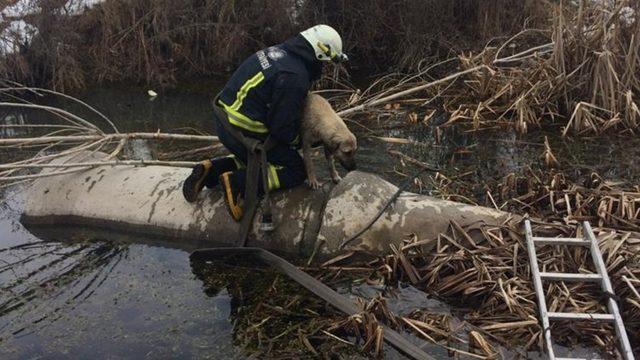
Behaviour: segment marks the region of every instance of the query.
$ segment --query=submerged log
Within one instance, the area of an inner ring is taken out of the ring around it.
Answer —
[[[182,196],[181,185],[191,169],[160,166],[133,167],[125,166],[102,166],[75,173],[41,178],[32,184],[28,191],[22,222],[29,228],[45,225],[74,225],[94,227],[163,238],[179,246],[189,243],[195,246],[231,246],[240,229],[227,212],[219,189],[204,189],[196,203],[187,203]],[[311,190],[304,186],[276,193],[273,197],[273,214],[276,230],[271,233],[261,233],[256,225],[247,245],[307,257],[319,245],[319,259],[340,253],[339,245],[342,241],[364,227],[398,188],[375,175],[361,172],[350,172],[338,185],[328,190]],[[364,250],[380,254],[390,251],[390,243],[399,244],[407,234],[415,234],[422,240],[434,239],[446,230],[452,219],[463,226],[481,223],[500,224],[507,220],[511,214],[482,207],[466,205],[405,192],[397,200],[373,226],[359,238],[347,246],[346,250]],[[89,161],[98,156],[89,156],[82,159],[57,160],[70,162]],[[261,216],[259,211],[255,223]]]

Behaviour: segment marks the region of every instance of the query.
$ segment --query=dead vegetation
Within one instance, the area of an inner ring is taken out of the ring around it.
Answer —
[[[66,92],[105,82],[131,82],[170,87],[181,81],[225,74],[233,70],[242,59],[257,49],[277,43],[313,24],[326,23],[336,26],[344,35],[344,41],[358,71],[374,72],[385,71],[390,67],[409,69],[425,58],[438,59],[485,42],[488,38],[518,32],[524,23],[534,26],[546,22],[546,1],[496,0],[486,1],[468,0],[404,1],[368,0],[366,6],[356,2],[341,1],[247,0],[229,2],[220,0],[186,1],[107,0],[85,9],[79,0],[63,1],[24,0],[29,13],[7,17],[0,25],[0,29],[7,28],[12,21],[23,20],[37,32],[31,40],[20,39],[19,33],[6,33],[6,40],[13,44],[14,51],[1,57],[0,76],[32,86],[43,86]],[[11,1],[0,6],[0,11],[9,8]]]
[[[427,251],[421,247],[430,240],[409,236],[401,247],[391,249],[391,255],[363,264],[352,264],[341,270],[336,261],[327,261],[325,269],[335,276],[346,276],[350,267],[368,267],[372,270],[363,280],[370,284],[394,287],[399,283],[410,284],[457,307],[464,315],[464,322],[455,317],[418,309],[408,316],[389,315],[376,317],[385,324],[396,324],[426,341],[446,348],[451,356],[456,353],[479,358],[527,358],[526,351],[543,351],[543,339],[521,220],[516,217],[498,227],[479,223],[465,226],[452,222],[448,231],[439,236],[435,248]],[[638,185],[607,180],[594,172],[568,176],[574,168],[545,142],[539,166],[542,170],[525,169],[519,174],[512,173],[500,179],[485,179],[481,182],[464,174],[457,176],[435,175],[421,181],[422,186],[434,189],[433,194],[441,198],[488,206],[535,218],[534,232],[540,236],[559,237],[581,237],[576,231],[581,221],[588,220],[597,227],[595,231],[633,348],[637,351],[640,344],[640,229],[640,219]],[[606,298],[597,285],[586,283],[565,284],[561,282],[544,283],[549,311],[569,312],[606,313]],[[606,358],[620,358],[617,348],[617,339],[612,327],[601,323],[581,322],[576,323],[556,322],[551,324],[555,340],[570,349],[579,346],[592,346]],[[588,251],[581,248],[562,246],[544,246],[538,250],[539,264],[543,272],[594,273],[595,269]],[[567,174],[557,169],[545,169],[551,156],[555,167],[562,163]],[[421,166],[419,160],[410,161],[405,154],[405,164]],[[505,349],[515,349],[516,353],[504,353]]]
[[[235,325],[233,333],[234,343],[242,347],[247,356],[276,359],[307,358],[314,357],[333,358],[364,353],[359,351],[352,341],[341,339],[347,334],[333,325],[344,321],[343,316],[336,310],[326,306],[323,300],[313,296],[305,289],[296,283],[289,280],[284,276],[262,269],[254,269],[255,264],[236,263],[232,264],[211,262],[205,263],[195,262],[191,264],[195,275],[202,280],[205,292],[211,296],[215,296],[224,289],[232,299],[230,316]]]
[[[354,276],[350,269],[370,268],[371,272],[361,279],[371,285],[395,287],[399,283],[410,284],[456,307],[465,314],[462,323],[459,318],[418,309],[408,316],[400,316],[390,313],[378,299],[377,306],[366,310],[375,314],[377,321],[403,328],[426,341],[445,347],[451,356],[456,353],[477,358],[502,358],[515,356],[527,359],[526,351],[543,351],[543,339],[521,220],[516,217],[500,226],[489,226],[481,223],[465,226],[452,222],[448,231],[439,235],[435,248],[427,251],[422,248],[428,241],[410,235],[399,248],[392,247],[390,255],[368,263],[352,264],[344,268],[337,266],[345,257],[325,263],[325,278]],[[529,169],[522,177],[510,175],[501,181],[476,184],[476,187],[490,188],[484,202],[522,214],[530,214],[541,220],[534,222],[534,232],[540,236],[559,237],[580,237],[576,230],[580,221],[587,220],[598,226],[595,230],[631,342],[636,352],[640,343],[640,270],[640,238],[637,188],[607,181],[592,173],[587,184],[576,186],[558,171],[547,176]],[[544,284],[549,311],[567,312],[606,313],[606,300],[597,284],[550,282]],[[567,347],[592,346],[607,358],[619,358],[616,335],[611,326],[602,323],[580,322],[576,323],[556,322],[551,324],[555,340]],[[543,272],[594,273],[595,269],[588,251],[582,248],[563,246],[544,246],[538,250],[539,264]],[[482,204],[473,185],[458,179],[451,180],[437,173],[430,181],[441,186],[439,196],[443,198],[473,199]],[[367,339],[375,338],[375,333],[369,330]],[[507,348],[517,353],[509,355],[503,351]]]
[[[0,153],[2,157],[0,164],[0,189],[41,178],[82,171],[95,166],[142,166],[157,165],[187,167],[191,167],[196,163],[189,161],[171,161],[185,154],[212,153],[222,147],[216,136],[188,134],[163,133],[159,130],[153,133],[136,132],[132,133],[121,133],[112,121],[93,107],[75,98],[51,90],[14,85],[0,88],[0,111],[3,111],[4,122],[0,127]],[[130,143],[141,140],[211,144],[203,147],[192,148],[187,151],[177,151],[161,154],[164,160],[131,158],[127,154],[127,147]],[[97,120],[89,121],[77,115],[58,107],[40,105],[34,102],[45,96],[61,97],[78,104],[86,110]],[[27,116],[28,111],[35,112],[36,116]]]
[[[473,180],[466,180],[461,178],[451,179],[444,175],[439,174],[429,181],[437,188],[438,196],[447,199],[478,199],[475,203],[502,210],[523,214],[527,213],[534,217],[560,221],[566,224],[582,221],[591,221],[595,226],[640,232],[640,189],[638,185],[624,182],[606,180],[594,172],[580,176],[581,183],[577,183],[560,170],[534,170],[528,167],[521,174],[511,173],[501,179],[493,180],[489,179],[484,183],[477,183]],[[486,195],[479,200],[475,194],[483,193]]]
[[[367,262],[353,262],[346,255],[327,262],[319,268],[303,268],[333,287],[341,289],[358,284],[367,284],[373,288],[384,289],[376,296],[369,299],[358,299],[362,312],[347,317],[324,305],[291,282],[279,276],[267,276],[261,285],[255,285],[255,275],[230,281],[227,290],[234,298],[243,299],[232,313],[237,323],[234,338],[254,355],[274,357],[361,354],[382,358],[386,354],[382,342],[383,325],[411,334],[441,353],[456,357],[480,359],[511,358],[529,358],[528,351],[543,351],[543,340],[526,248],[519,221],[514,220],[499,226],[476,224],[466,227],[453,222],[447,232],[440,235],[435,249],[423,252],[421,239],[410,236],[390,255]],[[596,232],[632,343],[637,350],[640,337],[640,296],[636,289],[640,284],[639,233],[600,228]],[[553,337],[567,348],[564,352],[576,346],[592,346],[606,358],[619,358],[614,330],[607,324],[586,322],[568,323],[556,322],[552,324]],[[606,312],[605,299],[594,284],[566,284],[559,282],[546,284],[549,311],[570,311],[592,313]],[[539,263],[544,271],[591,273],[595,270],[588,254],[583,248],[546,246],[539,250]],[[390,310],[388,303],[399,283],[409,284],[454,306],[458,314],[436,312],[419,308],[401,315]],[[575,226],[552,221],[539,221],[534,224],[534,232],[548,236],[575,237]],[[199,268],[204,272],[200,276],[207,288],[220,289],[220,270],[210,264]],[[338,265],[344,261],[351,262],[344,266]]]
[[[551,32],[536,32],[534,39],[544,44],[520,51],[526,35],[531,37],[531,31],[523,31],[499,47],[489,47],[479,54],[461,57],[463,68],[484,64],[489,67],[487,71],[476,73],[473,78],[465,83],[465,92],[445,100],[445,109],[452,113],[449,122],[468,121],[476,129],[498,126],[503,122],[511,123],[520,133],[526,133],[529,126],[539,127],[541,122],[550,119],[564,124],[563,134],[601,133],[611,128],[632,133],[638,128],[638,95],[640,91],[638,44],[640,25],[637,21],[622,14],[622,10],[632,11],[630,6],[635,6],[634,11],[640,10],[637,3],[618,1],[609,6],[585,1],[581,1],[579,9],[573,13],[560,6],[555,9],[554,22]]]
[[[539,350],[543,348],[536,302],[521,222],[515,221],[498,226],[471,224],[467,228],[452,222],[448,232],[440,235],[435,249],[428,252],[421,251],[422,238],[409,237],[402,248],[392,249],[394,254],[370,264],[377,272],[367,280],[373,283],[393,284],[397,281],[410,283],[426,292],[467,309],[465,318],[473,327],[463,328],[463,338],[476,343],[476,354],[491,357],[504,357],[499,346],[516,347],[527,350]],[[422,183],[435,189],[434,193],[438,197],[488,206],[536,218],[534,233],[544,236],[574,237],[580,221],[588,220],[597,227],[596,232],[632,344],[637,351],[640,341],[640,297],[637,289],[640,285],[640,218],[638,184],[608,180],[593,172],[571,174],[575,167],[552,150],[546,140],[538,171],[528,167],[520,173],[512,173],[500,179],[484,179],[481,183],[472,177],[437,174]],[[559,283],[544,283],[550,311],[569,311],[593,313],[606,312],[606,301],[597,285]],[[587,344],[599,349],[606,358],[619,358],[616,348],[617,339],[611,326],[586,322],[568,324],[560,322],[552,326],[554,337],[562,344],[570,347]],[[586,250],[578,248],[545,246],[538,251],[539,263],[543,271],[581,273],[594,273],[594,267]],[[459,326],[442,325],[436,329],[449,336],[429,341],[449,345],[453,336],[461,336]],[[415,333],[429,339],[413,327]],[[433,338],[433,332],[422,330]],[[406,162],[420,167],[419,162]],[[544,169],[551,164],[557,169]]]
[[[252,50],[281,41],[312,23],[329,22],[343,32],[348,50],[360,67],[388,71],[390,66],[402,72],[382,76],[364,91],[341,92],[345,97],[340,106],[352,108],[360,104],[370,108],[387,95],[412,90],[398,100],[420,112],[443,109],[450,115],[444,126],[463,125],[474,131],[512,127],[525,134],[531,127],[562,125],[563,134],[597,134],[607,131],[619,131],[634,134],[640,124],[639,96],[640,90],[639,3],[629,0],[562,2],[497,0],[489,1],[371,1],[365,9],[356,3],[334,1],[300,2],[289,0],[270,1],[268,5],[260,1],[188,3],[109,0],[82,11],[61,16],[61,5],[42,6],[38,0],[29,3],[35,11],[20,18],[38,30],[32,40],[12,53],[5,54],[0,65],[0,76],[28,84],[47,84],[54,89],[67,91],[82,88],[92,83],[131,82],[173,87],[180,80],[227,73]],[[425,87],[435,79],[451,79]],[[487,46],[478,52],[479,43]]]
[[[346,95],[338,104],[348,107],[372,108],[378,100],[392,94],[404,94],[395,98],[397,105],[416,113],[442,109],[450,115],[441,127],[459,125],[471,131],[514,128],[523,135],[532,128],[561,126],[563,135],[588,135],[614,132],[635,135],[640,124],[639,100],[640,88],[640,22],[637,15],[640,10],[638,2],[622,0],[607,2],[596,2],[581,0],[576,7],[567,3],[551,7],[553,23],[547,28],[527,28],[506,39],[494,39],[480,52],[464,52],[445,61],[419,63],[416,71],[409,74],[388,74],[376,80],[369,88]],[[434,79],[435,74],[440,74],[438,81]]]
[[[387,283],[398,280],[408,282],[432,294],[470,310],[464,319],[474,327],[470,330],[480,329],[485,339],[479,349],[478,355],[492,356],[499,353],[499,345],[534,350],[542,350],[541,328],[537,320],[537,305],[529,268],[526,246],[519,224],[515,223],[494,227],[479,224],[466,229],[452,222],[449,233],[440,235],[436,248],[429,253],[422,253],[414,237],[393,255],[386,257],[377,264],[378,272],[369,280]],[[640,247],[640,233],[601,229],[599,233],[600,245],[621,306],[626,328],[636,347],[640,336],[640,308],[635,288],[639,282],[640,270],[637,253]],[[599,295],[597,284],[575,284],[569,285],[559,282],[545,285],[549,311],[600,312],[606,312],[605,299]],[[596,347],[609,357],[616,357],[616,337],[611,327],[596,323],[581,322],[569,324],[555,323],[552,328],[555,339],[568,346],[589,344]],[[594,272],[588,252],[583,249],[547,246],[538,253],[543,271],[585,273]],[[534,230],[538,233],[566,237],[574,236],[574,227],[558,223],[540,222]],[[441,331],[452,336],[455,332],[453,328],[441,327]],[[467,336],[474,337],[468,331]]]
[[[431,240],[408,236],[401,247],[391,247],[390,255],[369,261],[355,260],[366,254],[349,253],[326,262],[319,267],[302,267],[336,289],[366,284],[381,291],[379,296],[360,300],[362,313],[348,317],[332,312],[315,311],[327,321],[307,320],[309,327],[297,322],[291,324],[300,335],[285,344],[273,336],[282,333],[262,328],[262,344],[267,338],[277,342],[281,352],[306,348],[312,355],[334,343],[379,357],[386,356],[380,341],[382,324],[411,334],[451,356],[482,359],[509,358],[530,358],[529,351],[544,352],[543,339],[522,224],[518,216],[499,226],[476,223],[465,226],[452,221],[447,232],[439,235],[435,248],[422,248]],[[511,174],[501,179],[479,183],[460,177],[447,177],[439,173],[421,181],[426,188],[429,181],[440,198],[468,199],[470,203],[483,204],[534,217],[534,234],[551,237],[580,237],[578,222],[589,219],[594,228],[633,348],[637,351],[640,344],[640,238],[637,185],[608,181],[594,173],[585,176],[579,185],[558,170],[551,171],[527,169],[520,175]],[[556,353],[567,355],[577,346],[589,346],[606,358],[619,358],[615,333],[609,324],[587,322],[552,322],[553,338],[564,347]],[[565,312],[606,313],[606,298],[596,284],[549,282],[544,285],[550,311]],[[543,272],[594,273],[595,269],[588,251],[584,248],[563,246],[545,246],[538,249],[539,264]],[[395,297],[393,290],[409,284],[453,306],[455,313],[444,313],[418,308],[407,314],[396,314],[387,305]],[[297,305],[305,297],[294,291],[290,296],[281,286],[267,299],[271,307],[250,313],[251,324],[267,324],[291,311],[306,311],[307,305]],[[313,340],[310,348],[305,336]],[[540,167],[544,166],[544,157],[540,158]],[[563,158],[558,155],[557,162],[563,163]]]

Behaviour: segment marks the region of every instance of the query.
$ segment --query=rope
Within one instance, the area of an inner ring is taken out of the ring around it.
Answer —
[[[359,237],[372,227],[375,223],[398,198],[402,192],[406,191],[413,181],[413,180],[427,171],[436,172],[441,171],[438,169],[425,166],[418,171],[403,181],[399,186],[397,191],[390,197],[382,208],[378,212],[375,217],[371,219],[369,223],[363,227],[360,231],[353,235],[349,238],[343,241],[339,247],[339,249],[343,249],[345,246]]]

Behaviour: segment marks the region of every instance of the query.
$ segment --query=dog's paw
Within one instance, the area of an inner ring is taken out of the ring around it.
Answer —
[[[338,174],[332,175],[332,180],[335,184],[339,183],[342,179],[342,177]]]
[[[315,190],[319,189],[322,186],[320,182],[316,179],[309,179],[308,181],[309,187]]]

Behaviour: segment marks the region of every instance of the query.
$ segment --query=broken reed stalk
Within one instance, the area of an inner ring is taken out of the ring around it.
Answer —
[[[536,299],[528,263],[520,221],[509,221],[500,226],[477,224],[463,226],[452,221],[449,230],[439,236],[435,248],[423,249],[425,242],[412,235],[393,253],[368,264],[376,273],[365,278],[368,284],[393,285],[401,280],[447,301],[470,309],[464,318],[470,326],[451,327],[447,321],[434,323],[429,320],[436,316],[452,319],[451,315],[431,314],[427,311],[417,310],[401,319],[419,337],[457,352],[468,345],[475,356],[491,357],[500,353],[498,346],[521,347],[525,350],[542,350],[542,330],[537,319]],[[599,241],[616,294],[622,299],[640,296],[633,282],[640,285],[640,267],[634,259],[634,254],[640,251],[640,233],[617,232],[610,229],[596,229]],[[596,313],[607,311],[598,285],[584,283],[554,283],[545,284],[550,311]],[[590,343],[597,346],[606,357],[615,356],[617,339],[614,331],[608,324],[583,322],[569,324],[558,322],[552,324],[553,337],[561,343]],[[591,273],[595,271],[588,252],[581,248],[561,246],[540,248],[539,259],[547,272]],[[636,301],[620,301],[624,323],[637,349],[640,338],[640,303]],[[534,225],[536,232],[552,236],[568,237],[576,235],[574,228],[561,222],[538,222]],[[387,318],[396,316],[389,313],[382,318],[391,323]],[[471,338],[465,343],[465,333]],[[374,313],[380,315],[380,308]]]
[[[22,145],[43,144],[61,141],[66,141],[81,142],[102,140],[103,139],[108,141],[125,139],[130,140],[136,139],[151,140],[168,140],[191,141],[214,142],[220,141],[217,136],[194,135],[163,133],[159,132],[153,133],[135,132],[133,133],[103,134],[89,135],[63,136],[36,137],[34,138],[18,138],[0,139],[0,145]]]
[[[14,170],[19,169],[45,169],[49,168],[58,169],[71,169],[52,172],[41,172],[36,174],[12,176],[0,176],[0,182],[7,181],[29,180],[66,174],[82,171],[92,168],[97,167],[109,166],[113,167],[118,166],[162,166],[190,168],[198,164],[198,162],[182,161],[143,160],[119,160],[115,161],[87,162],[59,164],[40,164],[0,165],[0,169],[10,169]]]
[[[29,158],[0,165],[0,181],[7,185],[41,178],[73,173],[99,166],[165,166],[192,167],[196,163],[184,161],[138,160],[114,160],[122,151],[127,142],[134,139],[184,141],[218,143],[218,138],[214,136],[180,134],[154,133],[119,133],[116,127],[112,126],[117,133],[106,134],[88,121],[66,111],[58,108],[27,103],[0,103],[0,107],[13,107],[43,110],[54,114],[72,125],[44,124],[28,124],[8,125],[4,128],[21,127],[38,129],[45,128],[59,129],[43,136],[28,138],[10,138],[0,139],[0,148],[20,149],[24,150],[34,147],[41,147],[36,155]],[[78,162],[63,164],[44,163],[66,156],[71,156],[84,151],[93,154],[104,149],[104,147],[115,145],[115,148],[100,161]],[[15,174],[16,171],[27,169],[46,169],[44,168],[63,169],[56,171],[43,172],[36,174]],[[62,131],[78,131],[78,135],[57,135]],[[205,151],[211,147],[197,149]],[[108,124],[114,124],[105,117]],[[63,150],[53,150],[61,146]],[[221,144],[213,144],[217,147]]]
[[[28,181],[37,179],[42,178],[55,176],[68,174],[82,171],[90,169],[91,167],[84,166],[86,167],[80,167],[72,169],[64,170],[53,172],[43,172],[35,174],[25,175],[10,176],[0,177],[0,182],[9,182]]]
[[[47,168],[62,168],[85,167],[114,166],[161,166],[184,167],[192,167],[199,163],[198,162],[184,161],[173,161],[151,160],[117,160],[115,161],[89,162],[54,164],[20,164],[16,165],[8,164],[0,164],[0,170],[7,169]]]
[[[87,129],[84,127],[68,125],[41,124],[2,124],[4,125],[0,125],[0,128],[41,128],[66,129],[83,130]]]
[[[431,88],[456,79],[460,77],[480,70],[488,67],[484,65],[480,65],[469,69],[455,73],[435,81],[413,87],[409,89],[378,99],[367,102],[363,104],[352,107],[352,108],[343,110],[338,112],[338,116],[345,116],[357,112],[362,111],[375,106],[388,103],[392,101],[411,94]]]

